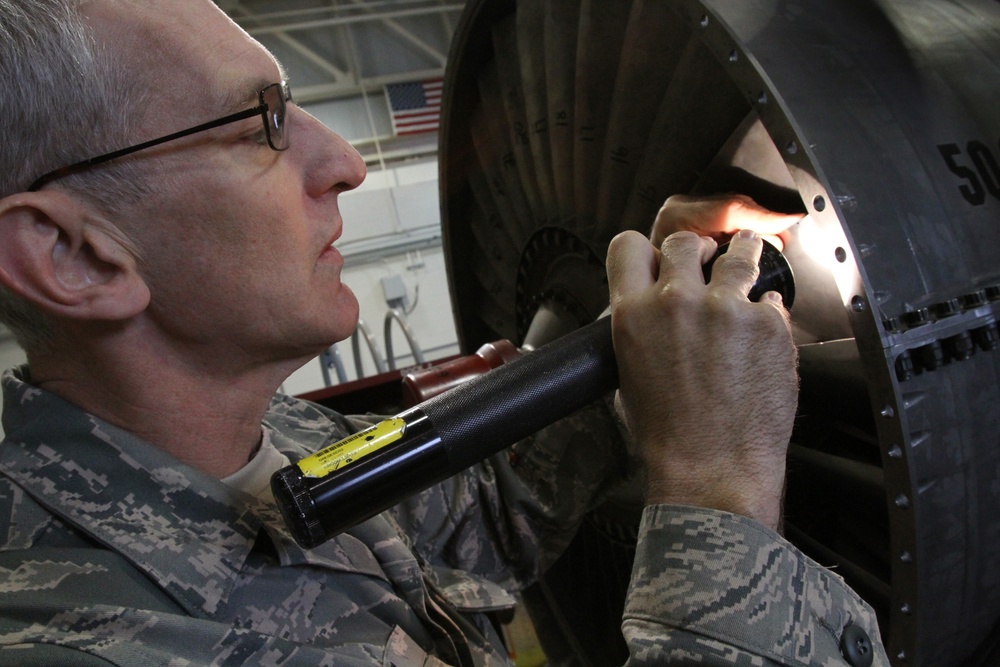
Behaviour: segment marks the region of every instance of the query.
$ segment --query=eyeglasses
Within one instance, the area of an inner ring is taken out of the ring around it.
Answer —
[[[47,173],[35,180],[26,191],[35,192],[54,180],[127,155],[183,137],[260,115],[263,121],[265,132],[269,146],[276,151],[284,151],[289,145],[285,119],[287,102],[293,101],[287,80],[267,86],[259,92],[259,105],[230,115],[158,138],[72,164]]]

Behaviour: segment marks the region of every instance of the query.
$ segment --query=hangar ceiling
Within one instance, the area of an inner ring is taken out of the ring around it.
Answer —
[[[217,4],[238,23],[276,55],[293,77],[297,102],[304,104],[355,96],[381,90],[384,85],[443,76],[450,41],[465,0],[217,0]]]

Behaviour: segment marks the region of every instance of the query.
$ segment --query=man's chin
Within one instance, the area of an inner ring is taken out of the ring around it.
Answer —
[[[330,345],[350,337],[354,332],[359,321],[360,313],[359,303],[353,291],[346,285],[342,284],[335,303],[336,320],[333,333],[334,339]]]

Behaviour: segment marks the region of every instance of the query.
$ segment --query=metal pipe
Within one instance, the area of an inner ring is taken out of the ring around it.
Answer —
[[[351,338],[352,350],[354,358],[357,378],[359,379],[365,376],[360,354],[360,349],[359,332],[364,337],[378,373],[380,374],[386,372],[386,368],[376,341],[370,329],[362,318],[359,318],[356,328]]]
[[[333,385],[329,370],[331,367],[335,369],[338,379],[338,383],[344,383],[347,379],[346,373],[340,353],[335,343],[322,352],[319,358],[324,385],[328,387]]]
[[[407,341],[416,364],[423,364],[425,360],[424,356],[417,343],[412,331],[407,322],[404,314],[398,309],[392,308],[387,311],[384,321],[384,335],[387,357],[387,361],[390,371],[396,368],[392,342],[391,329],[391,325],[393,320],[399,323],[401,329]]]

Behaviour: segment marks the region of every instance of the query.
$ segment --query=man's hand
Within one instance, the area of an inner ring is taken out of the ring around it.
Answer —
[[[797,399],[796,355],[788,316],[777,293],[768,293],[756,304],[745,298],[756,277],[762,243],[754,232],[741,232],[733,239],[729,252],[716,262],[710,284],[703,282],[702,265],[716,249],[716,241],[688,232],[673,233],[658,249],[638,233],[625,231],[611,242],[608,258],[614,344],[619,367],[621,412],[647,468],[649,503],[673,503],[715,508],[749,516],[772,528],[779,529],[787,445],[790,438]]]
[[[655,247],[660,247],[667,236],[679,231],[693,231],[702,236],[708,236],[721,243],[741,229],[753,230],[770,242],[779,250],[783,250],[784,242],[781,235],[791,226],[801,220],[802,215],[789,215],[774,213],[757,205],[751,198],[743,195],[734,194],[699,198],[682,195],[670,196],[661,208],[654,223],[650,238]]]

